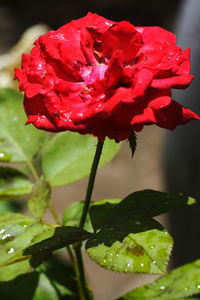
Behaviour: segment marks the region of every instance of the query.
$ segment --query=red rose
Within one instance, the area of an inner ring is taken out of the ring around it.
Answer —
[[[186,88],[191,82],[193,78],[190,74],[189,49],[183,51],[176,44],[175,35],[159,27],[135,27],[127,21],[115,22],[106,19],[96,14],[89,13],[85,17],[71,22],[56,30],[40,36],[30,54],[23,54],[21,69],[15,69],[15,75],[20,83],[20,90],[25,92],[24,105],[28,118],[27,123],[32,123],[38,128],[51,131],[63,131],[67,130],[74,131],[84,134],[92,134],[102,140],[107,136],[118,141],[128,138],[132,131],[140,131],[144,125],[156,124],[161,127],[173,130],[178,125],[183,124],[192,119],[200,119],[196,114],[177,103],[171,97],[171,88]]]

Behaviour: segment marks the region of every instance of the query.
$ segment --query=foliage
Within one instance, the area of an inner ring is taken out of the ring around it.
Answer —
[[[24,126],[25,116],[22,110],[22,95],[10,89],[0,89],[0,99],[1,126],[0,133],[0,281],[0,293],[3,298],[11,300],[23,292],[24,299],[41,300],[77,299],[80,295],[80,272],[75,264],[76,275],[71,267],[63,264],[56,254],[63,253],[66,248],[73,263],[75,259],[81,264],[80,252],[83,240],[85,243],[85,248],[90,258],[103,267],[117,272],[132,273],[162,274],[166,272],[167,265],[173,244],[173,239],[167,231],[154,217],[172,210],[196,203],[194,199],[178,193],[167,193],[151,190],[135,191],[122,199],[104,199],[89,205],[89,213],[82,229],[79,225],[85,206],[83,201],[75,202],[67,206],[60,221],[51,200],[52,188],[73,183],[90,174],[91,166],[95,151],[96,138],[90,136],[69,132],[54,134],[45,133],[35,129],[32,125]],[[199,260],[194,263],[185,266],[166,275],[152,283],[139,288],[125,295],[121,299],[145,299],[179,299],[199,293],[200,283]],[[110,140],[106,140],[100,162],[100,167],[114,158],[120,148],[120,144]],[[133,156],[136,147],[136,136],[134,132],[128,142]],[[50,210],[55,220],[53,224],[45,220],[46,210]],[[29,215],[23,214],[24,208],[29,210]]]

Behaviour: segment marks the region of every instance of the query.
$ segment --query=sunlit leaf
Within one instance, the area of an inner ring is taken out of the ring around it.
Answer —
[[[20,274],[31,271],[33,266],[39,265],[47,255],[34,257],[34,259],[30,256],[24,256],[23,253],[24,249],[33,244],[51,236],[54,232],[55,227],[48,225],[44,224],[36,221],[35,219],[25,215],[14,213],[5,213],[0,215],[0,280],[6,281],[11,279]],[[16,264],[16,267],[12,267],[11,268],[12,264]]]
[[[158,279],[152,283],[143,286],[136,289],[122,297],[122,299],[131,300],[175,300],[198,294],[200,293],[200,260],[195,261],[195,262],[187,264],[181,267],[174,270],[168,274]],[[190,298],[191,300],[194,298]]]
[[[29,163],[31,159],[35,156],[41,145],[43,141],[45,133],[35,128],[31,125],[25,126],[26,117],[23,108],[23,102],[22,104],[23,95],[11,89],[6,89],[0,88],[0,116],[1,114],[0,123],[0,153],[8,153],[10,162],[25,162]]]
[[[52,186],[59,186],[69,184],[81,179],[89,174],[94,155],[97,142],[97,139],[88,135],[81,135],[77,133],[69,132],[57,133],[52,139],[50,139],[46,144],[43,153],[42,163],[43,169],[45,176]],[[120,144],[113,141],[107,139],[104,146],[103,151],[100,162],[100,166],[104,165],[112,159],[116,154],[120,148]]]
[[[164,230],[160,224],[153,220],[146,220],[144,219],[139,221],[122,223],[111,228],[101,230],[94,238],[87,241],[86,244],[86,248],[87,252],[91,258],[103,267],[118,272],[135,272],[142,273],[161,274],[165,271],[171,250],[172,246],[172,240],[169,234]]]

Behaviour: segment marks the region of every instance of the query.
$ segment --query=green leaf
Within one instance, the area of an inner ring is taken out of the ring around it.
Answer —
[[[1,165],[0,170],[0,200],[8,199],[25,195],[31,193],[33,184],[29,180],[23,173],[16,169],[8,167],[2,167]]]
[[[115,271],[123,272],[158,273],[162,274],[166,269],[167,264],[172,247],[173,242],[171,237],[163,228],[160,224],[149,216],[149,212],[145,213],[145,207],[144,210],[139,209],[141,204],[133,206],[137,201],[137,197],[129,198],[132,205],[130,205],[126,198],[120,202],[119,198],[112,201],[105,201],[97,205],[90,206],[90,216],[92,225],[95,231],[97,232],[96,237],[87,241],[86,246],[87,252],[92,259],[102,266]]]
[[[29,274],[19,276],[13,280],[6,282],[0,282],[0,290],[1,298],[9,300],[15,300],[17,295],[23,295],[23,300],[51,300],[70,299],[76,299],[76,295],[71,291],[76,289],[74,281],[71,276],[74,276],[72,268],[62,263],[57,259],[54,258],[53,261],[51,258],[48,264],[44,264],[39,268],[33,272]],[[69,274],[66,277],[66,271]]]
[[[88,135],[81,135],[77,133],[69,132],[63,132],[53,136],[46,144],[44,148],[42,160],[42,165],[45,176],[52,186],[59,186],[69,184],[81,179],[86,176],[90,173],[91,166],[94,156],[97,139]],[[116,154],[120,148],[120,144],[108,139],[105,142],[102,156],[100,162],[100,166],[104,165],[112,159]]]
[[[33,257],[29,256],[24,256],[23,253],[24,249],[33,244],[51,236],[54,232],[55,228],[52,226],[41,223],[30,217],[21,214],[11,213],[5,213],[0,215],[0,279],[5,280],[3,281],[9,280],[22,273],[31,271],[33,266],[39,265],[46,257],[46,253],[42,256]],[[18,267],[11,267],[12,264],[16,264]],[[29,262],[25,262],[25,260],[29,260]]]
[[[28,202],[28,207],[33,216],[40,219],[41,218],[42,218],[45,212],[48,207],[51,195],[51,188],[49,184],[46,180],[42,178],[39,183],[38,183],[34,186],[32,195]]]
[[[125,218],[129,218],[129,216],[134,217],[152,217],[174,210],[178,208],[184,207],[195,203],[195,199],[184,195],[180,193],[169,193],[151,190],[141,190],[143,191],[138,191],[131,194],[122,200],[112,213],[113,214],[108,222],[112,222],[112,219],[116,219],[124,215]]]
[[[10,89],[4,89],[0,88],[0,116],[1,114],[0,123],[0,153],[7,153],[10,157],[10,162],[25,162],[29,163],[31,159],[35,156],[39,149],[44,138],[44,132],[36,129],[32,126],[25,126],[26,117],[23,108],[22,100],[23,96],[19,93],[14,90]]]
[[[123,299],[130,300],[167,300],[173,300],[195,295],[200,293],[200,260],[196,260],[196,261],[185,265],[181,267],[174,270],[168,274],[158,279],[152,283],[143,286],[138,288],[122,297]]]
[[[5,152],[0,152],[0,161],[5,162],[10,162],[11,160],[11,155],[9,153]],[[1,140],[0,142],[1,144]]]
[[[90,207],[90,216],[93,228],[94,228],[94,231],[98,231],[96,230],[101,229],[108,227],[108,221],[113,212],[113,209],[122,201],[119,199],[105,199],[97,202],[93,202]]]
[[[84,202],[75,202],[70,205],[64,210],[63,217],[63,224],[66,226],[73,226],[78,227],[80,220],[84,204]],[[89,215],[88,214],[84,227],[84,229],[89,232],[93,232],[93,229],[90,220]]]
[[[112,227],[104,229],[97,233],[96,237],[87,241],[86,244],[86,248],[87,252],[92,259],[103,267],[118,272],[135,272],[142,273],[161,274],[165,271],[171,250],[172,246],[172,240],[170,236],[162,227],[159,223],[154,220],[144,219],[139,221],[122,223]]]
[[[75,202],[70,205],[64,210],[63,217],[63,224],[66,226],[76,226],[78,227],[82,213],[84,202],[80,201],[81,202]],[[91,207],[94,206],[99,205],[99,209],[96,210],[97,215],[99,212],[100,216],[96,217],[97,223],[100,218],[101,222],[105,221],[103,219],[105,215],[105,209],[104,207],[102,214],[101,211],[102,211],[101,208],[103,204],[109,205],[109,203],[118,203],[121,201],[118,199],[104,199],[106,200],[101,200],[97,202],[93,202],[91,203]],[[94,223],[92,227],[89,215],[88,214],[84,227],[84,229],[89,232],[94,232],[93,228],[95,228]]]
[[[92,236],[92,234],[81,229],[76,227],[64,226],[60,227],[56,227],[53,235],[47,239],[45,239],[37,243],[34,243],[34,245],[30,246],[24,251],[24,255],[32,255],[45,252],[50,252],[50,253],[56,250],[67,246],[74,243],[83,241],[87,239]]]
[[[15,263],[6,265],[4,266],[0,266],[0,293],[1,295],[1,290],[2,282],[7,282],[14,279],[19,276],[23,274],[26,274],[27,276],[27,273],[33,272],[34,268],[31,266],[29,258],[25,260],[19,261]]]

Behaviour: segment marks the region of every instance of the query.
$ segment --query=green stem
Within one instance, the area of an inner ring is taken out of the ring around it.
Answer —
[[[77,278],[79,293],[80,299],[83,300],[91,300],[91,295],[89,290],[87,286],[84,269],[83,260],[81,250],[81,243],[78,243],[78,244],[74,246],[74,250],[76,258],[75,270]]]
[[[50,201],[48,205],[49,208],[54,219],[56,223],[56,224],[61,225],[61,223],[58,215],[57,212],[52,203],[50,199]]]
[[[84,205],[79,225],[79,228],[83,228],[86,220],[91,200],[96,174],[101,155],[104,142],[98,141],[94,158],[92,165],[88,183]],[[83,300],[89,300],[91,299],[91,295],[89,290],[87,286],[84,269],[83,260],[81,250],[82,243],[78,243],[74,246],[74,250],[76,257],[76,264],[75,268],[77,277],[79,291],[80,299]]]
[[[89,180],[86,195],[83,209],[82,214],[79,225],[80,228],[83,228],[85,223],[89,207],[93,190],[96,174],[97,169],[101,155],[104,142],[98,141],[96,149],[96,151],[93,162],[89,178]]]
[[[40,179],[40,178],[38,174],[36,169],[31,160],[27,160],[26,163],[32,173],[35,180],[37,183]]]

